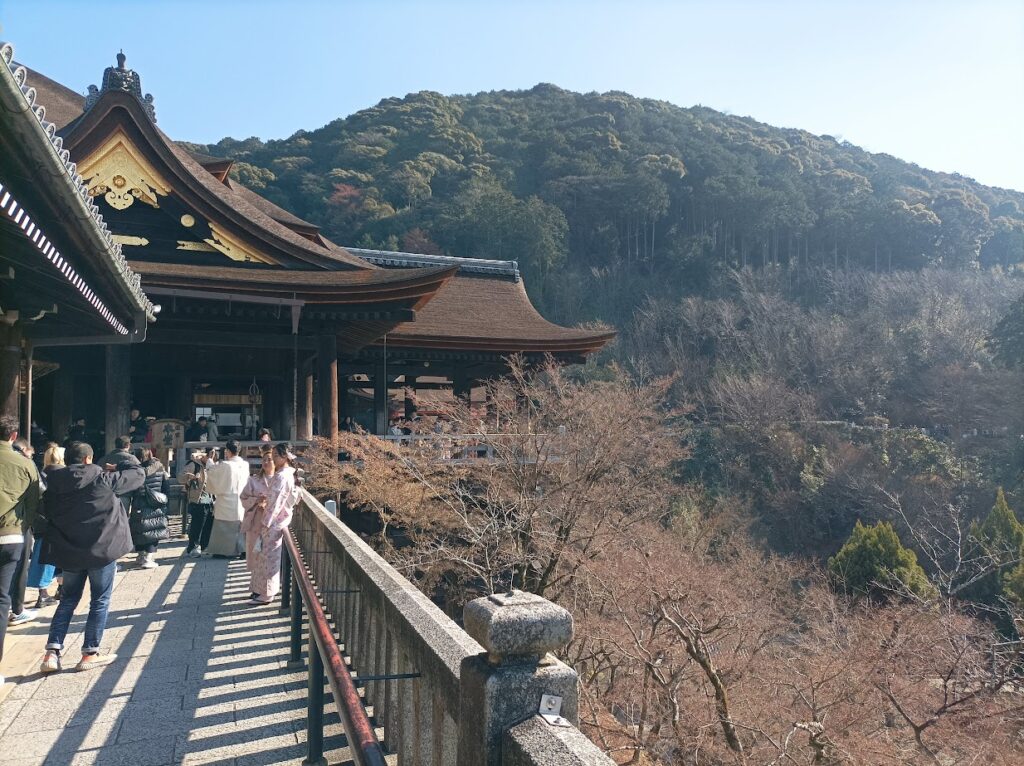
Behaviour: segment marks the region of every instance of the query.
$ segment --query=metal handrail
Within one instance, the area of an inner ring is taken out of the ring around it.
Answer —
[[[359,766],[386,766],[385,755],[367,715],[360,696],[345,662],[291,530],[283,537],[288,559],[291,589],[290,598],[296,601],[299,596],[306,609],[309,625],[310,734],[308,741],[310,750],[307,762],[315,763],[322,760],[323,685],[322,680],[325,671],[343,724],[352,760]],[[293,601],[291,608],[292,615],[301,617],[301,608]],[[319,678],[319,695],[315,692]]]

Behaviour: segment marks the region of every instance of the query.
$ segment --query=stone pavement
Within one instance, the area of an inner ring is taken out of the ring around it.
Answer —
[[[5,657],[6,697],[0,691],[0,762],[5,766],[163,766],[173,764],[216,764],[220,766],[269,766],[273,764],[300,764],[305,754],[306,673],[287,671],[288,618],[279,614],[278,606],[248,607],[248,574],[242,561],[183,558],[184,542],[163,543],[157,555],[160,568],[140,571],[125,559],[116,580],[103,648],[118,653],[118,660],[104,668],[78,673],[72,669],[44,678],[37,672],[52,608],[46,610],[45,618],[10,631],[19,644],[22,676],[10,667],[10,657]],[[328,764],[348,763],[345,739],[327,688],[325,746]],[[64,654],[67,666],[78,662],[86,609],[74,618]],[[30,668],[24,660],[27,642],[36,647]],[[82,603],[87,606],[88,588]]]

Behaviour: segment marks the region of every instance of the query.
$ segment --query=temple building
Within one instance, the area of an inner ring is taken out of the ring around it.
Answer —
[[[111,437],[127,431],[130,407],[161,417],[192,419],[205,414],[217,417],[220,433],[251,437],[259,425],[283,439],[335,434],[343,417],[351,417],[372,432],[385,433],[395,396],[425,388],[467,396],[476,382],[502,373],[511,354],[578,362],[607,344],[612,333],[559,327],[545,320],[530,303],[515,262],[351,249],[334,244],[313,226],[268,201],[230,177],[232,161],[188,152],[159,130],[153,97],[143,93],[140,79],[120,55],[85,96],[5,59],[3,75],[26,101],[45,105],[45,113],[6,108],[1,136],[0,181],[39,216],[51,216],[53,238],[81,276],[70,280],[35,251],[31,232],[15,232],[18,222],[4,215],[2,266],[15,269],[11,284],[0,281],[8,350],[21,346],[17,376],[5,356],[1,395],[12,396],[8,377],[31,378],[33,368],[53,370],[27,388],[36,418],[49,433],[62,436],[73,418],[82,418]],[[54,155],[66,178],[42,171],[37,152]],[[45,265],[54,273],[36,274]]]

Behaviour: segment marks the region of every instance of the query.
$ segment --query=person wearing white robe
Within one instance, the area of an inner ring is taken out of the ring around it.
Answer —
[[[213,510],[214,520],[209,543],[205,552],[213,556],[235,558],[245,551],[244,537],[241,532],[241,526],[244,515],[244,509],[240,496],[249,479],[250,471],[248,463],[239,455],[240,447],[236,440],[227,441],[224,452],[226,458],[218,462],[208,461],[206,465],[207,489],[215,498]]]

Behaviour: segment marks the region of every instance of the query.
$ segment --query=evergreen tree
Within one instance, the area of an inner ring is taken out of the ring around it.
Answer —
[[[1007,502],[1001,486],[997,491],[994,505],[982,523],[972,525],[970,535],[976,546],[975,554],[983,565],[992,568],[990,572],[971,587],[968,593],[969,597],[980,603],[995,605],[1002,594],[1004,578],[1019,560],[1024,542],[1024,526],[1017,518]],[[1024,571],[1020,581],[1024,585]]]
[[[887,598],[903,590],[919,597],[929,597],[935,592],[924,571],[917,562],[916,553],[903,546],[896,532],[889,522],[879,522],[872,526],[865,526],[859,520],[849,538],[837,554],[829,559],[828,570],[835,584],[845,591],[858,595],[878,596]]]

